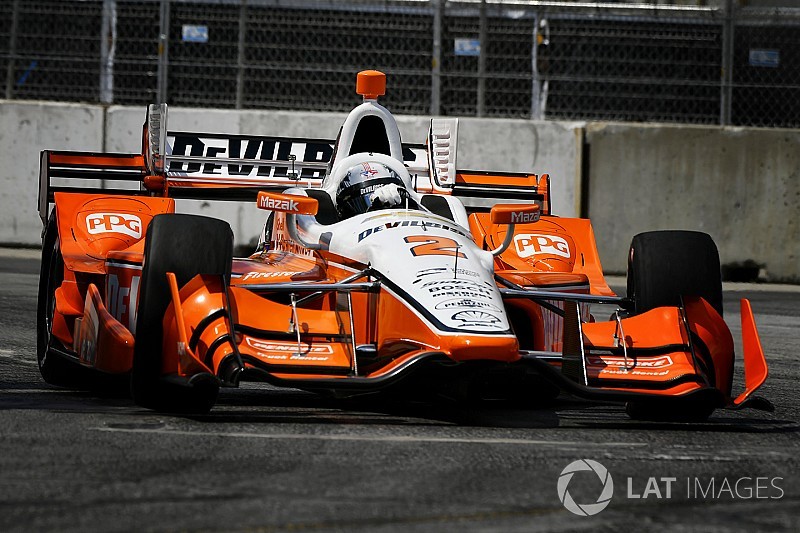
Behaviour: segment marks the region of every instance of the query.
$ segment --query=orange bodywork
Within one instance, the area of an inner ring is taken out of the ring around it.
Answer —
[[[245,370],[304,387],[319,383],[334,389],[354,378],[378,382],[403,371],[417,360],[439,353],[454,365],[491,362],[496,365],[523,365],[524,353],[550,353],[550,366],[560,373],[562,364],[557,356],[564,347],[563,300],[508,299],[506,303],[513,335],[449,334],[439,331],[387,286],[371,292],[319,293],[297,287],[296,297],[304,302],[294,307],[286,294],[271,293],[269,284],[338,283],[364,266],[324,252],[300,255],[274,250],[233,262],[232,280],[227,290],[220,276],[199,275],[180,288],[174,275],[168,274],[171,299],[163,320],[161,371],[165,376],[221,375],[226,367],[239,364]],[[139,287],[141,280],[146,228],[155,214],[175,212],[173,199],[57,193],[56,211],[64,263],[63,281],[56,291],[52,334],[75,353],[81,364],[109,373],[126,373],[132,369]],[[743,405],[767,377],[767,368],[748,302],[742,304],[746,390],[732,401],[733,343],[729,329],[714,309],[704,300],[687,297],[684,308],[665,307],[615,321],[595,322],[587,304],[580,304],[587,388],[652,397],[677,397],[708,389],[718,390],[732,407]],[[495,259],[495,273],[500,279],[517,287],[580,296],[614,296],[604,279],[589,221],[542,216],[538,221],[516,224],[512,245]],[[474,240],[490,251],[505,239],[511,214],[538,214],[538,207],[521,209],[512,206],[489,213],[472,213],[468,219]],[[277,194],[262,194],[258,201],[299,213],[316,211],[316,200]],[[369,358],[359,351],[362,346],[372,346]]]
[[[81,358],[81,363],[109,373],[129,372],[131,366],[139,286],[146,228],[155,215],[174,212],[174,200],[169,198],[127,197],[99,194],[55,193],[59,238],[59,245],[64,265],[62,282],[55,292],[55,310],[53,318],[53,334],[65,347],[71,347],[77,354],[80,341],[75,333],[81,330],[76,325],[80,320],[86,326],[89,315],[88,303],[93,302],[93,308],[98,314],[98,345],[103,347],[96,351],[96,358]],[[66,161],[74,163],[73,157],[61,156]]]

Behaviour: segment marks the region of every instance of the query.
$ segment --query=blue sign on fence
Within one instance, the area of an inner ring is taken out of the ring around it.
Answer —
[[[480,39],[456,38],[454,44],[454,51],[456,56],[480,56]]]
[[[778,67],[780,62],[780,57],[779,50],[763,49],[749,49],[749,66],[766,67]]]
[[[204,25],[182,25],[182,40],[186,42],[204,43],[208,43],[208,27]]]

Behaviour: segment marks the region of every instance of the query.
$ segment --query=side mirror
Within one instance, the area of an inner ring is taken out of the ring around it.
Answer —
[[[288,214],[298,214],[315,215],[318,211],[318,201],[310,197],[300,195],[276,193],[263,191],[259,191],[256,203],[258,208],[273,211],[284,212]]]
[[[538,221],[540,217],[540,206],[537,204],[499,204],[492,207],[490,213],[490,221],[494,224],[507,224],[506,236],[502,244],[497,248],[491,251],[493,256],[497,256],[503,253],[511,244],[513,237],[515,224],[533,223]]]
[[[540,206],[537,204],[499,204],[492,207],[490,213],[490,221],[494,224],[514,224],[533,223],[538,221],[540,217]]]

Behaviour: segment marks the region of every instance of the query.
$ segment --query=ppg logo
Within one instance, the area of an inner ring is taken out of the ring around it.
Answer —
[[[514,242],[517,254],[521,259],[535,255],[545,254],[561,256],[566,258],[570,258],[570,250],[569,245],[566,240],[560,237],[552,235],[532,234],[521,234],[514,237]]]
[[[118,213],[93,213],[86,216],[86,226],[89,234],[116,233],[121,233],[140,240],[142,234],[142,223],[140,217],[135,215]]]

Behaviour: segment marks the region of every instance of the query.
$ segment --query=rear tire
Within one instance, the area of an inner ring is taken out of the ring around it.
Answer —
[[[131,388],[134,400],[138,405],[160,411],[194,413],[206,413],[214,406],[219,390],[219,383],[213,375],[196,376],[184,385],[162,380],[162,347],[163,337],[162,320],[172,297],[165,273],[174,272],[179,288],[198,274],[216,274],[225,276],[225,284],[229,283],[233,253],[233,236],[229,225],[223,221],[202,216],[179,214],[163,214],[154,217],[147,230],[138,309]]]
[[[88,368],[82,366],[76,361],[70,360],[53,349],[60,346],[59,341],[52,336],[52,324],[55,308],[55,292],[63,282],[64,266],[60,248],[55,211],[54,209],[49,218],[43,240],[37,307],[37,359],[39,370],[46,383],[67,388],[80,389],[92,388],[95,372]]]
[[[716,245],[708,234],[690,231],[655,231],[638,234],[634,237],[631,243],[628,259],[627,296],[634,301],[636,314],[642,313],[657,307],[681,305],[681,296],[699,296],[706,300],[722,315],[722,291],[719,255]]]

